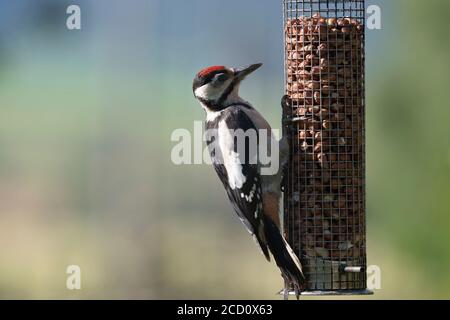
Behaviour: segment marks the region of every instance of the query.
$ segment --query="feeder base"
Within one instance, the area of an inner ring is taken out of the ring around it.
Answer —
[[[305,291],[300,294],[302,296],[356,296],[360,295],[363,296],[372,295],[375,293],[371,290],[365,289],[361,290],[345,290],[323,291]],[[291,291],[290,293],[289,291],[289,296],[295,296],[295,292]],[[284,289],[279,292],[280,295],[284,295]]]

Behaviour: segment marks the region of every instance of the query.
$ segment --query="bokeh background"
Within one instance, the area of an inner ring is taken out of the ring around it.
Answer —
[[[172,0],[96,0],[86,1],[42,0],[0,0],[0,298],[139,298],[257,298],[280,299],[275,294],[282,286],[276,266],[266,263],[234,215],[212,169],[206,165],[174,166],[170,159],[172,131],[177,128],[193,129],[193,122],[205,117],[192,95],[191,82],[194,75],[202,67],[215,64],[238,66],[259,62],[266,64],[242,88],[243,95],[255,104],[276,128],[280,115],[279,100],[283,92],[282,0]],[[373,0],[367,4],[380,4],[383,16],[383,29],[367,32],[368,262],[382,268],[382,287],[371,299],[450,298],[450,105],[449,22],[450,2],[445,0]],[[69,4],[80,4],[82,12],[82,31],[66,30],[66,9]],[[80,265],[82,272],[82,291],[66,290],[66,267],[72,264]]]

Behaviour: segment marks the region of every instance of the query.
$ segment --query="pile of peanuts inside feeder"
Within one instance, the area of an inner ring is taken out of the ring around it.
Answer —
[[[364,222],[364,160],[363,65],[363,25],[355,19],[347,18],[324,18],[317,14],[313,16],[287,20],[285,29],[287,85],[287,93],[292,101],[292,108],[289,112],[290,117],[296,119],[293,131],[291,171],[289,184],[291,189],[289,204],[295,214],[290,214],[289,228],[295,230],[294,235],[299,235],[296,240],[292,238],[295,251],[307,256],[339,261],[357,259],[365,255]]]

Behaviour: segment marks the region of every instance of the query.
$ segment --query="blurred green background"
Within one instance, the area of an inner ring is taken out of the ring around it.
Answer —
[[[170,160],[170,133],[177,128],[193,129],[193,120],[203,120],[204,114],[192,96],[191,83],[194,74],[203,67],[215,64],[239,66],[262,61],[266,65],[242,86],[243,96],[254,103],[276,128],[280,115],[279,100],[283,92],[282,0],[194,0],[186,1],[142,0],[124,1],[0,0],[0,298],[251,298],[279,299],[274,293],[282,286],[277,268],[264,260],[233,213],[212,168],[205,166],[174,166]],[[382,287],[372,299],[450,298],[450,109],[449,24],[450,2],[445,0],[366,1],[382,6],[383,30],[367,31],[367,119],[368,263],[382,267]],[[67,5],[80,4],[82,12],[82,31],[68,31],[65,25]],[[72,264],[80,265],[82,272],[82,291],[66,290],[66,267]]]

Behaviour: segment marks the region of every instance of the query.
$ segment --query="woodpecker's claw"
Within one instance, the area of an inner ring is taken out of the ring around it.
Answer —
[[[281,104],[284,116],[287,116],[291,110],[292,104],[292,102],[288,95],[285,95],[282,97]]]
[[[292,102],[292,101],[288,95],[284,95],[281,100],[281,106],[283,111],[282,114],[282,120],[283,128],[285,131],[287,125],[291,124]]]

